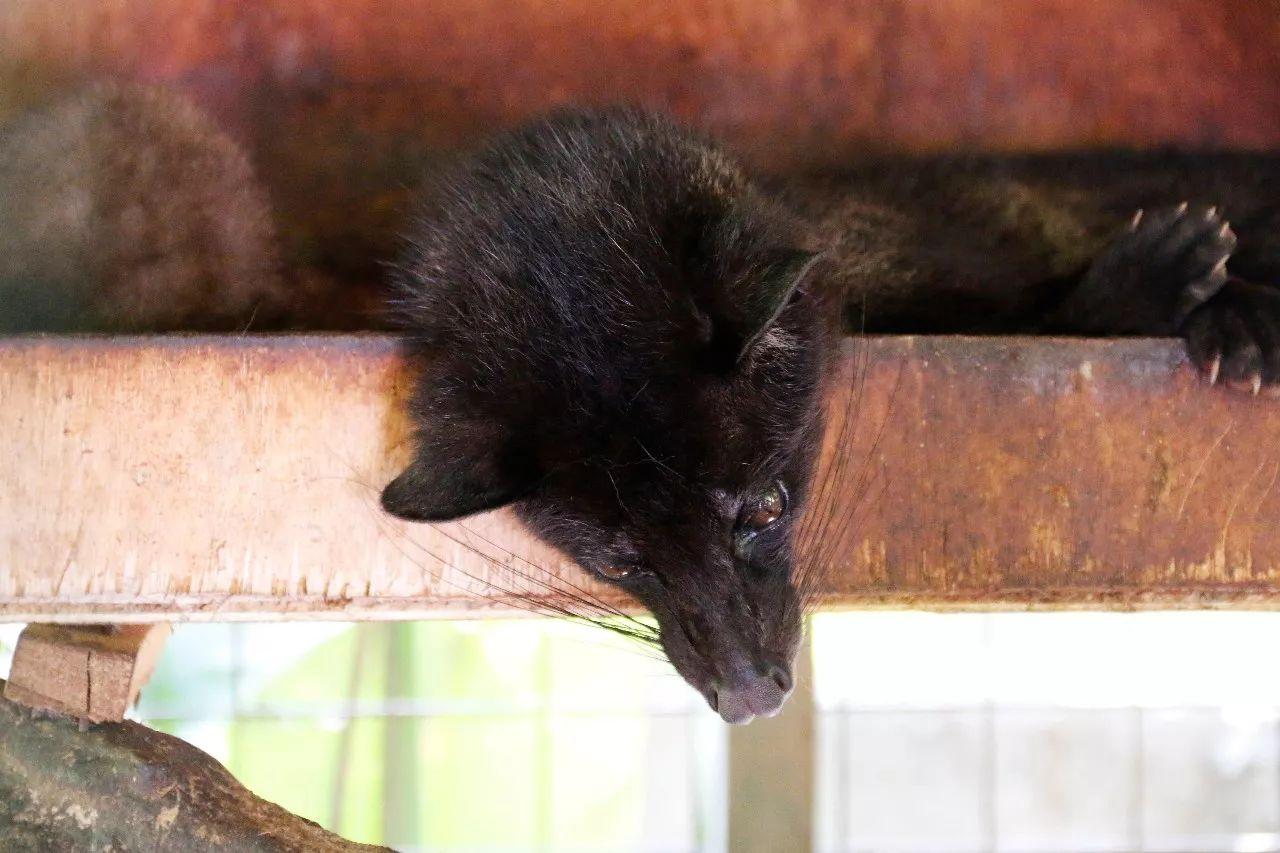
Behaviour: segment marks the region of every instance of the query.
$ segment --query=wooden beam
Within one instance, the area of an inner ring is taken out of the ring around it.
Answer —
[[[513,3],[500,0],[317,0],[301,5],[284,0],[230,0],[212,9],[200,0],[171,0],[158,10],[151,0],[16,0],[0,18],[0,84],[0,119],[7,94],[14,102],[37,101],[52,88],[98,75],[170,84],[190,91],[253,145],[256,162],[269,157],[273,197],[285,192],[311,226],[326,223],[334,236],[361,214],[361,205],[334,206],[364,189],[350,186],[356,176],[384,193],[403,184],[404,161],[428,143],[450,148],[562,104],[637,102],[659,107],[710,128],[764,165],[786,168],[799,162],[838,167],[871,145],[933,149],[1057,147],[1134,143],[1263,146],[1280,140],[1280,27],[1273,0],[1163,0],[1044,0],[1030,5],[1022,0],[883,0],[855,4],[800,0],[782,6],[770,0],[688,0],[676,6],[634,0]]]
[[[167,623],[147,625],[94,625],[84,626],[33,624],[26,627],[21,634],[14,652],[11,670],[3,691],[3,698],[26,705],[96,722],[120,721],[137,701],[143,685],[149,680],[171,630]]]
[[[505,511],[438,527],[402,525],[379,512],[376,494],[407,456],[401,409],[406,383],[389,338],[339,336],[254,338],[177,336],[133,339],[33,338],[0,340],[0,618],[15,621],[158,621],[272,618],[402,618],[499,610],[512,603],[500,590],[536,592],[542,579],[565,578],[620,603],[617,593],[591,584],[571,564],[526,535]],[[1274,606],[1280,596],[1280,453],[1280,403],[1202,386],[1175,341],[921,338],[884,338],[846,343],[836,379],[825,465],[845,464],[811,517],[828,521],[812,559],[829,568],[823,591],[829,605],[940,607],[1063,606]],[[547,578],[524,579],[525,560],[547,568]]]
[[[98,78],[166,85],[189,95],[242,143],[266,187],[284,232],[284,259],[310,292],[332,277],[344,282],[339,298],[306,308],[316,323],[368,323],[351,302],[360,298],[376,314],[377,294],[366,283],[382,278],[375,260],[396,253],[419,167],[539,113],[566,105],[637,103],[671,113],[714,134],[757,168],[787,174],[798,168],[839,169],[871,150],[1044,149],[1114,145],[1264,148],[1280,145],[1280,20],[1274,0],[875,0],[868,2],[737,0],[512,2],[508,0],[165,0],[8,0],[0,5],[0,124]]]
[[[401,617],[502,607],[503,595],[487,596],[494,587],[516,590],[530,585],[504,568],[528,560],[568,575],[569,563],[525,535],[506,512],[436,528],[406,525],[385,517],[378,505],[379,490],[407,459],[406,425],[400,411],[406,386],[390,338],[341,336],[248,338],[174,336],[151,338],[31,338],[0,341],[0,599],[0,619],[44,621]]]

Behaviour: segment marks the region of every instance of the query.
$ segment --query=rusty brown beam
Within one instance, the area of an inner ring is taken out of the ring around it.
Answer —
[[[389,339],[372,337],[180,337],[0,339],[0,618],[15,621],[157,621],[268,618],[399,618],[502,609],[512,603],[504,591],[537,592],[546,581],[582,584],[617,603],[616,594],[593,586],[569,563],[533,540],[504,512],[441,527],[405,526],[380,514],[376,493],[408,452],[400,409],[406,383]],[[1274,606],[1280,599],[1280,451],[1280,402],[1204,387],[1188,367],[1178,342],[1023,339],[885,338],[845,343],[833,396],[824,465],[836,473],[812,513],[823,533],[808,557],[828,567],[824,595],[830,606]]]
[[[417,170],[439,152],[449,153],[531,116],[564,104],[641,103],[704,127],[759,169],[839,168],[869,150],[1038,149],[1101,145],[1280,146],[1280,21],[1275,0],[873,0],[862,2],[746,0],[513,0],[222,0],[7,0],[0,4],[0,123],[100,78],[168,85],[189,95],[242,143],[274,202],[290,266],[357,285],[381,272],[370,260],[394,253]],[[352,323],[348,300],[325,322]]]
[[[404,157],[395,140],[409,138],[453,146],[564,103],[645,102],[707,125],[764,164],[840,163],[869,142],[932,149],[961,146],[1038,147],[1107,143],[1274,144],[1280,139],[1280,20],[1273,0],[1039,0],[881,0],[835,4],[822,0],[690,0],[677,4],[638,0],[541,2],[537,0],[311,0],[232,0],[212,6],[200,0],[79,0],[9,0],[0,20],[0,111],[38,100],[53,88],[100,76],[168,83],[189,91],[257,145],[279,149],[290,163],[377,173],[378,157]]]

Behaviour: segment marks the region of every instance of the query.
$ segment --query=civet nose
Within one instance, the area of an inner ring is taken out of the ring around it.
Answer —
[[[724,721],[731,724],[746,724],[758,717],[772,717],[778,714],[792,690],[793,680],[789,671],[773,665],[765,675],[750,671],[736,673],[715,691],[715,706]]]
[[[794,685],[793,679],[789,670],[775,665],[770,668],[770,676],[782,691],[785,694],[784,699],[789,696],[793,689]]]

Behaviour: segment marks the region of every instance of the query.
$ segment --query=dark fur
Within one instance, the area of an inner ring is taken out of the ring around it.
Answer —
[[[1227,271],[1239,281],[1270,286],[1280,282],[1280,157],[1266,153],[1091,152],[1017,157],[928,158],[865,163],[845,174],[789,182],[785,196],[813,224],[833,258],[824,284],[842,296],[848,325],[870,331],[916,333],[962,333],[1175,334],[1186,331],[1176,306],[1185,286],[1206,273],[1205,265],[1231,254]],[[1233,234],[1219,241],[1208,227],[1198,232],[1185,226],[1215,207],[1212,225],[1230,224]],[[1146,210],[1141,233],[1129,236],[1126,227],[1138,210]],[[1170,214],[1183,201],[1191,202],[1183,226]],[[1280,383],[1280,375],[1267,371],[1265,385]],[[1202,293],[1200,305],[1217,291]]]
[[[714,701],[714,688],[744,670],[776,671],[783,684],[800,635],[800,606],[791,584],[790,522],[803,502],[819,430],[820,386],[828,345],[817,298],[789,288],[803,280],[810,262],[798,224],[752,189],[738,169],[718,152],[657,119],[629,114],[566,115],[505,138],[435,186],[400,270],[398,308],[424,372],[412,409],[420,429],[418,462],[388,489],[383,502],[399,516],[430,520],[462,515],[512,501],[530,529],[592,571],[616,564],[636,567],[624,584],[659,618],[663,648],[681,673]],[[748,560],[735,560],[727,546],[744,497],[779,478],[788,484],[793,512],[757,539]]]
[[[856,330],[895,332],[1019,332],[1188,334],[1198,364],[1252,390],[1280,388],[1280,254],[1276,250],[1277,160],[1263,155],[1083,155],[1067,157],[901,161],[869,164],[842,176],[794,182],[779,192],[787,207],[767,198],[715,146],[656,117],[630,111],[560,114],[504,137],[438,182],[429,193],[396,276],[398,313],[423,372],[411,412],[419,428],[418,460],[384,493],[384,506],[403,518],[439,521],[510,503],[534,532],[593,572],[623,563],[637,570],[622,583],[657,615],[663,646],[677,670],[732,722],[775,711],[791,685],[789,667],[800,639],[802,607],[794,573],[795,519],[807,499],[821,423],[821,386],[835,318]],[[791,492],[789,512],[742,559],[733,552],[741,507],[775,479]],[[1229,271],[1224,262],[1238,242],[1225,219],[1239,222],[1241,245]]]

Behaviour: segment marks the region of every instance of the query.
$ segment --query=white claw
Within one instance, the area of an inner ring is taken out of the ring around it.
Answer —
[[[1229,257],[1223,257],[1215,264],[1210,273],[1210,276],[1216,276],[1221,273],[1224,273]]]
[[[1183,201],[1176,209],[1176,214],[1180,216],[1186,213],[1189,207],[1189,203],[1187,201]]]
[[[1261,391],[1263,382],[1261,374],[1255,374],[1252,379],[1251,391],[1254,396],[1258,396]]]
[[[1217,355],[1210,363],[1208,368],[1207,379],[1209,385],[1216,385],[1219,377],[1221,366],[1221,355]]]
[[[1144,209],[1138,209],[1133,216],[1129,224],[1129,230],[1132,232],[1137,230],[1144,216]]]
[[[1206,221],[1212,221],[1217,215],[1219,209],[1215,206],[1210,206],[1206,211],[1204,217]]]
[[[1233,235],[1232,230],[1229,223],[1224,222],[1219,229],[1218,234],[1219,238],[1224,240]]]

